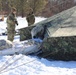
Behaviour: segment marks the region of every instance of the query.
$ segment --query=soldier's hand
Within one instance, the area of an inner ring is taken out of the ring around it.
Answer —
[[[18,22],[16,23],[17,25],[18,27]]]
[[[18,27],[18,22],[16,20],[15,22]]]

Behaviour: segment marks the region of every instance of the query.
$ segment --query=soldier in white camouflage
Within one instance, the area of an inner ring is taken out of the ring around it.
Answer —
[[[15,33],[15,28],[17,24],[18,26],[18,23],[16,17],[16,8],[12,8],[11,11],[12,12],[8,15],[7,20],[7,39],[13,42]]]

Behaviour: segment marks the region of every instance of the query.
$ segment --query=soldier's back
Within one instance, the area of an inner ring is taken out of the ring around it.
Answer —
[[[34,25],[35,19],[35,15],[33,14],[28,14],[26,18],[27,22],[28,22],[28,26],[32,25],[33,23]]]

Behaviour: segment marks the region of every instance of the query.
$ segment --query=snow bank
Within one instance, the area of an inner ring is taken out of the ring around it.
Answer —
[[[43,58],[40,59],[40,58],[33,56],[20,55],[22,54],[18,55],[10,56],[0,56],[0,70],[0,75],[76,75],[76,61],[67,61],[69,62],[63,61],[55,61],[53,60],[49,61]],[[21,17],[18,18],[19,26],[16,28],[20,28],[26,26],[27,26],[25,19],[26,18],[19,18]],[[4,21],[5,22],[0,22],[0,30],[2,31],[4,30],[1,30],[1,28],[4,29],[6,28],[6,22]],[[19,40],[19,36],[15,36],[14,43],[21,42]],[[37,21],[36,22],[43,20],[45,18],[36,18]],[[6,72],[2,72],[1,70],[4,69],[1,67],[5,67],[7,68],[4,70],[8,70]],[[0,36],[0,39],[5,38],[3,39],[7,39],[7,36]],[[9,65],[7,64],[12,63],[10,66],[8,67],[5,66]],[[14,62],[13,64],[12,62]],[[22,65],[23,64],[25,65]],[[20,65],[22,66],[19,66]]]

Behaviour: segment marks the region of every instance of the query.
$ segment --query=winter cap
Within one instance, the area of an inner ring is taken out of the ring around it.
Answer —
[[[13,7],[11,9],[12,12],[16,11],[16,9],[17,8]]]

